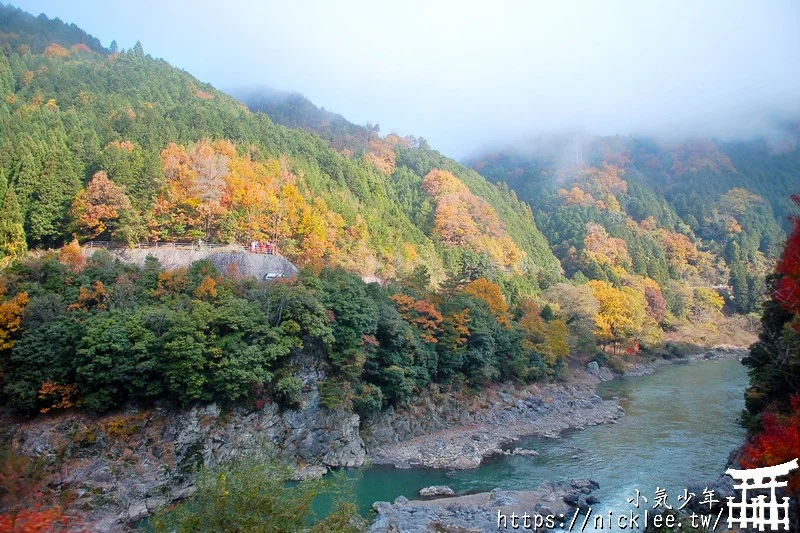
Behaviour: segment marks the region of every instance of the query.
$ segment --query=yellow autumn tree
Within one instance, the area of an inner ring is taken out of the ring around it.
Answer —
[[[520,317],[518,322],[525,335],[522,346],[527,350],[532,350],[545,356],[546,363],[551,367],[569,354],[567,322],[560,318],[547,321],[542,317],[541,309],[537,303],[527,297],[521,301],[518,307]]]
[[[29,298],[27,292],[20,292],[9,300],[6,300],[0,303],[0,350],[7,350],[13,347],[17,332],[20,330],[25,306],[29,303]]]
[[[489,310],[496,318],[499,323],[506,328],[510,328],[509,308],[498,285],[484,278],[479,278],[465,285],[461,292],[482,300],[486,303]]]
[[[604,350],[610,345],[615,346],[629,338],[635,326],[631,315],[631,311],[628,307],[628,298],[625,292],[604,281],[594,280],[589,282],[593,294],[599,304],[599,312],[595,315],[596,335],[600,344]]]
[[[589,282],[592,291],[599,304],[599,310],[595,317],[597,339],[605,351],[610,344],[615,350],[624,344],[628,353],[636,352],[640,345],[653,346],[661,342],[662,338],[661,330],[653,317],[648,315],[648,303],[642,290],[629,286],[618,288],[604,281],[594,280]]]

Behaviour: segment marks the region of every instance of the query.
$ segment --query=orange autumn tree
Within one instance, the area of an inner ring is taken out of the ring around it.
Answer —
[[[379,138],[369,141],[365,155],[368,161],[374,165],[379,171],[388,176],[394,172],[396,165],[396,156],[393,145]]]
[[[40,387],[37,395],[39,400],[43,401],[47,406],[40,409],[41,414],[47,413],[52,410],[67,409],[75,405],[79,390],[77,384],[73,384],[63,385],[49,381],[45,381]]]
[[[173,143],[162,151],[161,156],[166,183],[164,189],[155,203],[153,212],[155,237],[163,237],[165,233],[173,238],[204,238],[208,240],[217,236],[219,219],[223,212],[221,199],[224,192],[228,158],[214,150],[208,141],[199,142],[188,150]]]
[[[436,202],[432,232],[437,235],[445,245],[455,247],[466,247],[480,253],[485,251],[499,267],[512,270],[518,269],[524,254],[510,237],[494,209],[489,203],[472,193],[466,185],[450,172],[434,168],[422,180],[422,190]]]
[[[102,281],[96,280],[92,285],[91,289],[82,285],[79,290],[78,301],[66,307],[68,311],[87,311],[91,309],[103,309],[107,308],[108,297],[108,293]]]
[[[484,278],[479,278],[465,285],[461,290],[463,293],[482,300],[486,303],[489,310],[503,327],[510,328],[509,307],[505,300],[499,286]]]
[[[44,50],[43,55],[51,59],[62,59],[66,58],[70,56],[70,51],[58,44],[52,43]]]
[[[570,189],[560,189],[559,194],[566,205],[577,205],[592,206],[615,213],[621,213],[619,198],[627,192],[627,183],[622,178],[624,170],[617,166],[604,161],[598,168],[594,166],[586,168],[581,174],[574,178]]]
[[[59,252],[58,260],[62,264],[68,267],[72,272],[77,273],[84,269],[86,263],[86,259],[77,240],[78,239],[73,239],[70,243],[64,246]]]
[[[586,224],[587,234],[584,240],[584,245],[587,256],[601,265],[606,265],[619,266],[625,269],[629,269],[631,264],[631,258],[628,252],[627,247],[623,239],[611,237],[602,226],[596,223],[591,222]]]
[[[131,209],[131,203],[123,188],[113,183],[103,171],[96,172],[85,189],[78,194],[73,203],[71,213],[77,230],[82,237],[89,239],[95,238],[108,230],[113,238],[118,222],[123,212]]]
[[[656,233],[660,240],[666,256],[671,268],[680,276],[684,276],[688,273],[697,271],[697,265],[701,264],[709,259],[708,255],[698,250],[697,246],[685,235],[668,231],[660,228]]]
[[[288,256],[301,265],[319,268],[324,264],[343,264],[358,270],[369,264],[367,242],[369,233],[362,217],[356,216],[355,223],[346,221],[321,198],[310,195],[299,176],[293,172],[287,159],[254,161],[249,151],[239,152],[231,142],[202,140],[189,148],[171,144],[161,153],[166,182],[155,203],[149,222],[151,238],[161,240],[203,239],[207,241],[248,243],[254,241],[276,243],[281,254]]]
[[[434,344],[438,343],[437,337],[442,331],[443,316],[431,303],[425,300],[417,300],[407,295],[401,294],[397,294],[389,297],[390,300],[394,302],[397,309],[404,320],[416,326],[420,333],[420,337],[423,341]]]
[[[18,333],[21,327],[24,310],[29,301],[28,293],[23,291],[17,294],[11,299],[5,300],[0,303],[0,350],[8,350],[12,348]],[[5,287],[1,287],[3,295],[5,292]]]

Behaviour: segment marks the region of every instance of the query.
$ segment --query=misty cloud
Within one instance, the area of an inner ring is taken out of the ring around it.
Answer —
[[[301,92],[314,102],[359,123],[380,123],[383,132],[420,135],[446,154],[460,158],[479,147],[545,131],[575,129],[598,134],[647,134],[671,137],[689,135],[733,138],[768,133],[775,122],[800,117],[800,3],[793,1],[747,2],[730,1],[684,2],[406,2],[215,2],[98,2],[65,3],[54,0],[21,1],[21,8],[74,22],[108,44],[113,38],[124,48],[141,39],[146,52],[162,58],[223,89],[268,85],[278,90]]]

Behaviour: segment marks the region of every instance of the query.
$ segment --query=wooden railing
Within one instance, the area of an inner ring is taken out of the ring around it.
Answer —
[[[133,245],[129,245],[112,241],[101,241],[95,240],[85,242],[82,247],[91,249],[95,248],[116,249],[162,249],[199,250],[217,249],[232,246],[225,244],[213,244],[207,243],[199,244],[196,242],[143,242]],[[276,246],[271,246],[259,245],[254,252],[249,246],[242,246],[243,250],[253,253],[271,255],[278,255]]]
[[[196,250],[207,249],[222,248],[230,245],[218,244],[210,244],[204,243],[201,245],[196,242],[144,242],[133,245],[127,245],[122,243],[111,241],[87,241],[82,246],[86,248],[95,248],[118,249],[128,248],[133,249],[154,249],[158,248],[171,249]]]

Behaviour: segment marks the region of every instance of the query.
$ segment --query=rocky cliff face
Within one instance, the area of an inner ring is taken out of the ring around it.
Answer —
[[[268,447],[274,449],[277,456],[297,466],[300,474],[321,474],[328,467],[361,466],[366,459],[365,446],[359,434],[359,416],[343,411],[331,411],[320,406],[318,390],[312,386],[305,394],[302,409],[282,411],[276,404],[268,403],[258,410],[222,410],[214,404],[181,411],[163,408],[135,409],[94,419],[82,414],[71,414],[14,424],[9,428],[14,449],[22,453],[38,456],[52,463],[59,461],[62,466],[50,482],[57,487],[73,490],[76,495],[75,508],[86,515],[94,531],[119,530],[122,524],[137,520],[151,513],[168,502],[185,497],[194,491],[194,471],[197,466],[209,466]]]

